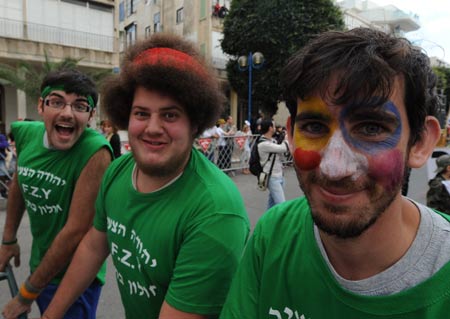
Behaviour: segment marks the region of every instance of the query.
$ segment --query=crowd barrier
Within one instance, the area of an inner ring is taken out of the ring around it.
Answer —
[[[226,172],[247,169],[248,167],[248,162],[250,158],[250,151],[253,145],[256,141],[259,135],[235,135],[233,136],[225,136],[223,145],[219,145],[219,139],[215,138],[197,138],[195,141],[194,146],[221,169]],[[282,161],[287,165],[292,163],[292,158],[288,151],[287,153],[281,155]]]

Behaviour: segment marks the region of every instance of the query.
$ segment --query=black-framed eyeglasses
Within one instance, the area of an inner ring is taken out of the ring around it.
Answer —
[[[49,98],[44,101],[45,105],[55,109],[59,109],[59,110],[63,109],[66,105],[70,105],[72,111],[83,113],[92,111],[92,108],[88,103],[87,101],[75,101],[71,103],[67,103],[64,99],[56,98]]]

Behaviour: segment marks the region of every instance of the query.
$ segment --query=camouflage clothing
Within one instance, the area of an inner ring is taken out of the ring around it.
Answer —
[[[431,179],[429,182],[429,189],[427,193],[427,206],[428,206],[439,211],[450,215],[450,195],[445,186],[442,182],[446,180],[441,174],[437,174],[435,178]]]

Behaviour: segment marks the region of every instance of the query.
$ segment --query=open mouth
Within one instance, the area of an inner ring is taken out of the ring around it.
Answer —
[[[70,125],[58,124],[55,126],[56,131],[62,135],[71,135],[74,131],[75,130],[73,126]]]

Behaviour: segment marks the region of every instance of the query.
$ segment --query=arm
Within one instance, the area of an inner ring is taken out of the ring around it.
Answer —
[[[7,205],[6,218],[2,238],[2,242],[12,242],[17,239],[17,231],[24,213],[25,209],[24,199],[20,190],[17,178],[17,171],[14,175],[10,185],[9,190]],[[1,245],[0,250],[0,271],[3,271],[7,263],[14,257],[14,263],[16,267],[20,266],[20,248],[17,243],[12,245]]]
[[[180,311],[171,306],[165,301],[164,301],[160,311],[159,318],[160,319],[207,319],[208,317],[209,316],[190,313],[185,313],[187,312]],[[53,319],[53,317],[49,318],[47,319]]]
[[[62,318],[67,310],[73,303],[93,281],[102,264],[109,254],[109,250],[106,233],[99,231],[92,227],[80,243],[76,251],[73,259],[54,297],[42,317],[44,319],[49,319]]]
[[[263,141],[265,142],[261,142],[258,146],[258,150],[261,152],[270,153],[284,153],[288,151],[289,151],[289,147],[286,141],[285,140],[282,144],[278,144],[268,141]]]
[[[194,219],[184,235],[184,241],[178,253],[172,277],[165,298],[165,302],[160,311],[160,319],[185,318],[193,319],[215,317],[219,314],[229,288],[230,283],[242,253],[249,231],[248,223],[243,217],[229,213],[217,213],[206,218]]]
[[[257,235],[255,232],[247,244],[244,253],[232,282],[226,301],[222,309],[220,319],[250,319],[259,317],[259,311],[258,313],[260,291],[261,271],[262,266],[260,254],[256,244],[258,243]]]

